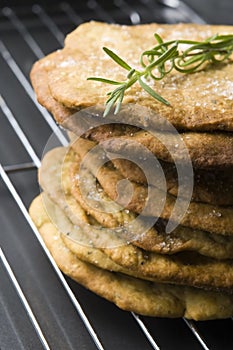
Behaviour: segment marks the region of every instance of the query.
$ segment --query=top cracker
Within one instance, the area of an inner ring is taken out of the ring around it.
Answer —
[[[88,77],[94,76],[103,77],[114,80],[124,80],[126,75],[124,69],[119,66],[102,51],[103,45],[114,51],[136,69],[140,68],[139,58],[142,52],[155,46],[154,33],[158,33],[164,41],[176,39],[204,40],[216,34],[233,34],[233,26],[223,26],[188,24],[167,25],[163,24],[151,24],[135,26],[124,26],[94,22],[90,22],[81,25],[66,37],[64,48],[54,54],[48,56],[34,65],[31,76],[33,84],[36,91],[37,70],[43,68],[47,74],[47,84],[51,95],[60,105],[73,109],[80,109],[91,106],[105,104],[108,92],[112,89],[110,85],[87,80]],[[178,129],[209,131],[213,130],[222,130],[233,131],[233,60],[221,64],[208,66],[205,70],[190,74],[184,74],[174,71],[160,81],[150,81],[150,86],[171,103],[169,107],[155,100],[144,92],[137,83],[126,92],[123,104],[132,103],[148,107],[161,116],[166,118]]]

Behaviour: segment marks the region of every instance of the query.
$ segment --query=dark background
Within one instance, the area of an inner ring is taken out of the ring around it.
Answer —
[[[224,24],[228,24],[232,25],[233,23],[233,1],[231,0],[185,0],[184,2],[188,4],[194,9],[209,23]]]
[[[228,24],[233,24],[233,0],[184,0],[184,2],[191,6],[195,10],[209,23]],[[0,1],[0,7],[9,6],[26,7],[32,4],[32,1],[27,0],[25,1],[10,0],[12,1],[5,0]],[[40,4],[44,6],[50,6],[54,5],[56,7],[58,1],[42,1],[38,0],[33,2]],[[76,1],[70,1],[74,6],[78,4],[80,6],[87,2],[78,0]],[[105,3],[111,5],[112,1],[105,0]],[[132,3],[133,5],[133,0]]]

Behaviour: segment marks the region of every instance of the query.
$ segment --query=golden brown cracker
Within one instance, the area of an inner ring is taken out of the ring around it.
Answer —
[[[160,33],[164,40],[177,39],[205,39],[217,33],[232,33],[232,26],[212,26],[189,24],[178,24],[168,25],[154,24],[135,26],[123,26],[94,22],[90,22],[80,26],[67,38],[65,47],[62,51],[64,58],[54,56],[54,66],[48,73],[49,87],[53,97],[62,104],[70,108],[82,108],[102,104],[106,101],[106,95],[110,88],[108,84],[90,81],[86,78],[93,76],[102,76],[114,80],[125,80],[125,71],[103,53],[102,47],[107,46],[129,62],[134,68],[139,68],[139,60],[141,53],[155,45],[154,32]],[[212,66],[208,69],[192,74],[182,74],[174,70],[161,81],[150,81],[149,85],[171,103],[169,107],[159,102],[148,95],[136,84],[126,91],[125,95],[124,104],[131,103],[148,107],[171,122],[177,129],[214,130],[233,130],[232,113],[232,63]]]
[[[58,123],[64,123],[65,119],[72,115],[76,110],[71,109],[64,106],[58,102],[52,97],[48,84],[48,73],[54,66],[54,58],[60,54],[60,50],[45,57],[38,61],[34,64],[30,73],[31,82],[35,91],[38,102],[43,106],[51,113],[52,113]]]
[[[233,166],[233,135],[230,133],[217,133],[213,134],[209,133],[180,133],[180,137],[184,142],[184,147],[179,147],[177,134],[168,133],[164,133],[160,131],[154,131],[152,133],[142,130],[133,134],[121,136],[116,138],[112,137],[105,141],[100,143],[106,151],[134,156],[138,154],[141,145],[145,147],[157,157],[157,158],[167,162],[174,162],[186,164],[191,159],[194,168],[209,169],[218,167],[218,169]],[[172,147],[173,154],[170,153],[168,147]],[[188,153],[190,158],[187,158],[186,150]]]
[[[197,320],[203,320],[232,317],[233,312],[233,301],[232,296],[224,293],[205,291],[194,288],[154,283],[141,280],[118,273],[112,273],[106,270],[101,269],[80,260],[63,244],[60,234],[52,223],[44,210],[41,198],[37,197],[33,202],[30,208],[30,215],[38,228],[45,243],[59,267],[63,272],[76,281],[94,292],[110,301],[114,302],[117,306],[125,310],[132,311],[143,315],[161,317],[184,317]]]
[[[132,271],[136,274],[148,278],[169,283],[186,284],[200,287],[211,288],[218,288],[231,290],[233,282],[233,270],[231,271],[232,260],[219,261],[188,252],[168,256],[142,250],[130,244],[125,243],[125,241],[118,237],[117,230],[110,231],[103,228],[97,234],[94,227],[89,226],[85,229],[86,218],[84,223],[79,219],[83,216],[78,213],[75,218],[76,211],[79,211],[79,206],[77,206],[70,218],[74,225],[78,225],[84,232],[87,237],[87,242],[91,242],[91,246],[100,249],[112,259],[116,263],[124,268]],[[54,202],[65,209],[65,204],[61,204],[61,197],[58,192],[58,200],[56,191],[57,185],[53,187],[56,177],[52,176],[54,172],[60,174],[60,171],[57,172],[55,168],[56,166],[52,161],[57,158],[53,155],[56,150],[49,153],[50,160],[48,169],[42,167],[40,178],[46,183],[45,179],[50,177],[54,180],[50,182],[50,193],[52,193]],[[65,190],[69,181],[65,175]],[[46,184],[43,189],[47,191]],[[70,193],[69,189],[65,192]],[[50,175],[50,169],[53,169]]]
[[[218,234],[227,235],[233,235],[233,207],[218,206],[205,203],[201,203],[191,202],[184,216],[180,222],[181,225],[196,229]],[[147,209],[145,215],[152,216],[160,216],[162,219],[169,220],[177,197],[167,194],[166,201],[163,211],[154,204],[159,202],[161,197],[163,198],[164,193],[158,189],[151,187],[151,201],[147,202],[147,187],[137,183],[131,182],[133,189],[133,193],[131,201],[125,206],[125,208],[140,215],[146,203],[147,203]],[[108,163],[100,168],[97,174],[97,178],[104,191],[113,201],[118,197],[117,186],[118,182],[124,179],[123,175],[109,163]],[[77,144],[73,143],[72,146],[82,159],[88,151],[91,158],[89,161],[89,168],[92,172],[97,160],[89,151],[92,146],[90,142],[86,143],[80,139]],[[80,142],[83,147],[80,147]]]
[[[233,206],[233,167],[228,169],[220,170],[215,169],[211,171],[209,170],[194,169],[194,179],[192,197],[192,201],[196,202],[200,202],[223,206]],[[111,161],[124,177],[136,183],[147,185],[147,179],[142,169],[136,164],[126,159],[118,159],[116,158]],[[174,196],[177,196],[181,184],[178,185],[177,172],[176,167],[173,163],[169,163],[160,161],[162,167],[166,178],[167,191]],[[150,165],[146,164],[147,168]]]
[[[223,206],[229,206],[233,205],[233,166],[226,169],[218,169],[206,170],[194,168],[193,171],[194,178],[192,196],[192,201],[196,202],[200,202]],[[148,180],[144,172],[146,170],[150,169],[150,164],[145,157],[144,167],[140,168],[137,164],[127,159],[127,153],[125,154],[126,159],[117,158],[117,151],[110,150],[111,161],[114,165],[126,179],[144,185],[148,185]],[[161,166],[163,170],[166,180],[167,192],[176,197],[181,186],[183,185],[180,182],[178,186],[177,169],[175,164],[159,160]],[[72,139],[71,143],[74,150],[78,148],[80,154],[82,147],[84,150],[87,146],[89,151],[99,143],[88,139],[78,138],[72,133]],[[103,140],[104,140],[110,137],[119,137],[118,130],[109,127],[108,132],[103,130]],[[99,128],[90,129],[90,134],[94,136],[94,140]],[[132,153],[136,158],[136,146]],[[181,191],[184,196],[186,191]],[[134,133],[129,137],[133,137]],[[109,155],[107,151],[105,155]],[[125,151],[124,149],[123,156]]]
[[[110,228],[119,227],[136,218],[136,215],[126,210],[121,211],[114,214],[105,211],[109,208],[104,208],[100,211],[89,205],[80,193],[78,183],[73,184],[71,170],[76,171],[78,166],[78,160],[72,152],[64,148],[58,148],[50,152],[44,157],[39,174],[39,180],[42,187],[46,192],[61,208],[72,221],[74,224],[79,225],[81,221],[87,223],[94,218],[100,225]],[[204,255],[219,259],[232,258],[233,251],[232,247],[233,241],[231,237],[209,233],[205,231],[195,230],[180,225],[170,234],[166,234],[164,226],[160,226],[160,220],[157,225],[141,235],[132,234],[124,238],[131,241],[131,243],[146,250],[164,254],[173,254],[185,250],[192,251],[196,251]],[[110,201],[104,192],[99,192],[99,200]]]

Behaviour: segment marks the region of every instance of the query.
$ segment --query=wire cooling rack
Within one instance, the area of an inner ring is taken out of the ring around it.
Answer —
[[[166,0],[162,1],[144,0],[139,1],[121,0],[109,2],[91,0],[77,4],[63,2],[48,6],[28,3],[24,6],[5,7],[1,9],[0,28],[1,37],[0,44],[0,67],[1,71],[0,88],[0,162],[0,221],[1,226],[0,237],[1,241],[0,256],[0,346],[0,350],[35,349],[100,349],[162,349],[233,349],[232,320],[205,322],[200,323],[182,319],[174,320],[140,317],[135,314],[122,311],[106,301],[91,293],[64,276],[60,271],[43,242],[27,211],[30,202],[39,192],[36,177],[36,173],[45,144],[52,132],[56,135],[58,144],[67,145],[66,137],[48,112],[37,103],[29,78],[29,72],[33,62],[48,53],[62,46],[66,34],[82,22],[92,19],[129,24],[135,24],[154,21],[172,23],[182,21],[204,23],[202,18],[184,3],[177,0]]]

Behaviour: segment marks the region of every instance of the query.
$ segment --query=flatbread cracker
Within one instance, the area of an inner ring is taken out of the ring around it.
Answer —
[[[54,52],[38,61],[34,64],[30,74],[31,81],[37,97],[39,103],[47,109],[51,113],[57,118],[55,118],[59,123],[63,123],[65,119],[72,115],[75,111],[64,106],[55,100],[51,95],[47,81],[48,79],[48,71],[54,67],[54,63],[53,58],[58,53]]]
[[[39,172],[39,181],[43,189],[49,196],[65,213],[75,225],[80,225],[82,222],[87,223],[93,222],[93,218],[98,221],[94,225],[98,223],[103,226],[109,228],[119,227],[132,220],[137,216],[130,212],[124,211],[113,214],[107,213],[105,207],[101,212],[90,206],[80,194],[79,185],[72,186],[72,179],[70,171],[74,165],[74,161],[79,162],[70,149],[69,153],[66,148],[57,148],[46,154],[42,162],[42,166]],[[142,235],[138,236],[133,234],[126,237],[124,242],[131,241],[131,243],[145,250],[165,254],[172,254],[183,251],[195,251],[201,254],[218,259],[233,258],[233,238],[225,236],[208,233],[204,231],[190,229],[179,225],[174,231],[169,234],[165,233],[165,229],[159,225],[156,225]],[[106,194],[99,192],[99,199],[106,202],[107,198]],[[61,172],[63,174],[61,183]]]
[[[223,206],[233,206],[233,167],[226,169],[222,169],[204,170],[195,168],[193,169],[194,175],[194,179],[192,195],[192,201],[196,202],[200,202]],[[123,155],[125,155],[126,159],[117,158],[117,152],[112,150],[110,153],[112,163],[126,179],[144,185],[148,185],[148,181],[142,169],[135,163],[127,159],[127,156],[124,149]],[[176,165],[173,163],[165,162],[160,160],[161,165],[166,179],[167,192],[175,196],[177,196],[179,188],[182,186],[181,182],[178,186]],[[89,139],[77,138],[74,133],[69,132],[72,146],[75,149],[81,147],[87,148],[90,150],[99,144],[94,141],[90,141]],[[109,129],[106,135],[103,129],[103,140],[112,137],[119,137],[118,131],[120,131],[114,127]],[[95,127],[90,132],[94,139],[98,132]],[[149,169],[150,165],[147,161],[145,157],[145,168]],[[133,150],[134,156],[137,150]],[[185,191],[181,192],[185,195]],[[108,152],[105,153],[108,157]],[[130,138],[133,136],[132,132]],[[116,155],[114,159],[114,154]]]
[[[233,168],[229,168],[231,169],[206,171],[199,169],[194,169],[194,181],[193,186],[192,201],[196,202],[200,202],[223,206],[233,206]],[[147,180],[143,171],[134,163],[126,159],[113,159],[112,163],[120,172],[125,178],[136,183],[147,185]],[[174,196],[177,196],[181,183],[178,186],[176,166],[170,163],[160,162],[166,178],[167,187],[167,191]]]
[[[56,262],[61,270],[70,277],[87,288],[110,301],[114,302],[117,306],[125,310],[132,311],[146,316],[165,317],[183,317],[196,320],[206,320],[220,318],[227,318],[233,316],[233,297],[227,294],[215,292],[205,291],[194,288],[154,283],[141,280],[118,273],[114,273],[98,268],[91,264],[82,261],[75,256],[64,244],[59,233],[45,212],[40,195],[31,203],[30,214],[44,241]]]
[[[166,222],[164,223],[158,220],[154,227],[141,235],[133,234],[125,238],[133,244],[145,250],[165,254],[172,254],[184,251],[195,251],[202,255],[212,257],[218,259],[233,259],[233,238],[200,230],[182,226],[180,225],[169,234],[165,230]],[[95,218],[99,223],[101,225],[112,228],[124,225],[125,222],[129,222],[137,217],[132,212],[124,211],[120,214],[109,217],[109,215],[103,211],[96,210],[94,207],[89,205],[81,193],[77,181],[71,192],[83,209]],[[104,192],[101,191],[100,201],[108,199]],[[78,165],[74,164],[73,169],[74,173],[77,174]]]
[[[233,235],[233,207],[218,206],[205,203],[201,203],[191,202],[184,216],[180,222],[181,225],[195,229],[223,235]],[[97,178],[104,191],[112,200],[116,200],[118,196],[117,188],[117,184],[124,179],[123,175],[109,163],[108,163],[100,168],[97,174]],[[133,182],[131,182],[133,189],[133,194],[130,203],[126,204],[125,208],[140,215],[144,207],[147,200],[147,187]],[[160,216],[162,219],[169,220],[173,208],[176,200],[174,196],[167,194],[164,210],[161,212],[160,208],[154,205],[154,202],[147,202],[147,210],[145,214],[149,216]],[[82,160],[89,151],[89,170],[92,171],[96,164],[97,160],[96,156],[92,156],[90,152],[91,144],[87,143],[80,138],[77,142],[72,143],[72,147],[73,147]],[[164,196],[163,192],[151,187],[151,197],[153,200],[153,190],[156,203]]]
[[[135,277],[139,277],[135,272],[128,270],[124,269],[122,266],[117,264],[112,260],[98,248],[94,248],[92,243],[91,243],[90,239],[81,226],[77,230],[77,225],[74,225],[69,217],[66,216],[64,211],[54,202],[48,197],[45,192],[42,192],[40,196],[43,207],[50,219],[61,234],[61,238],[66,246],[81,260],[92,264],[102,269],[111,271],[124,273]],[[88,215],[83,219],[85,219],[85,223],[89,224],[89,230],[90,228],[90,224],[88,220]],[[81,206],[78,210],[82,211]]]
[[[116,153],[134,156],[138,154],[138,152],[142,153],[142,145],[156,156],[159,160],[172,163],[177,162],[187,163],[186,149],[178,147],[179,138],[178,134],[174,134],[160,130],[154,130],[150,132],[145,130],[135,130],[135,127],[126,126],[121,124],[107,124],[96,127],[90,126],[89,131],[83,134],[81,128],[81,122],[79,123],[80,118],[74,118],[72,123],[68,121],[64,124],[68,129],[71,128],[79,135],[90,140],[98,143],[108,152]],[[225,169],[233,166],[233,137],[232,133],[215,132],[217,133],[179,132],[180,137],[186,147],[194,168],[208,170]],[[168,147],[173,148],[173,155],[169,152]]]
[[[100,142],[104,149],[110,152],[117,153],[129,154],[132,156],[136,155],[140,150],[139,145],[142,145],[160,159],[167,162],[174,162],[174,158],[179,163],[187,164],[187,158],[183,148],[175,147],[176,145],[177,136],[170,133],[162,133],[157,131],[152,134],[143,130],[133,134],[116,138],[117,139],[111,138],[104,142]],[[180,136],[183,140],[186,146],[194,168],[209,169],[218,167],[218,169],[233,166],[233,134],[220,133],[216,134],[204,133],[201,134],[197,133],[181,133]],[[167,149],[168,145],[173,148],[173,156]],[[163,138],[163,142],[159,141]]]
[[[232,33],[232,26],[211,26],[192,24],[177,24],[170,25],[154,24],[135,26],[122,26],[97,22],[91,22],[81,25],[66,38],[65,47],[62,51],[63,61],[60,54],[57,61],[54,57],[54,67],[49,72],[49,87],[53,97],[59,102],[69,108],[83,108],[99,104],[103,104],[106,100],[106,95],[109,90],[109,85],[86,80],[91,76],[102,76],[114,80],[125,80],[125,71],[103,53],[102,47],[107,46],[129,62],[134,68],[139,68],[139,59],[142,52],[149,49],[155,45],[154,32],[158,33],[166,40],[181,38],[185,39],[202,40],[214,35]],[[183,74],[173,71],[161,81],[151,81],[149,85],[170,102],[171,106],[166,106],[144,93],[140,87],[136,85],[126,92],[124,103],[136,103],[151,108],[157,113],[163,116],[173,123],[179,129],[220,130],[233,130],[232,113],[232,63],[226,63],[192,74]]]
[[[124,137],[131,135],[135,141],[147,145],[151,146],[151,136],[143,130],[138,133],[140,127],[148,129],[149,126],[147,120],[154,119],[154,127],[161,132],[166,127],[153,113],[148,111],[148,117],[145,119],[145,109],[140,110],[140,107],[131,106],[124,113],[124,107],[118,116],[113,116],[113,120],[118,120],[118,124],[102,125],[93,129],[93,127],[98,119],[96,116],[99,108],[101,116],[101,108],[97,106],[95,111],[88,110],[82,117],[80,111],[77,116],[78,109],[68,108],[57,101],[52,97],[48,84],[48,72],[56,66],[54,62],[54,56],[59,62],[65,59],[62,52],[58,51],[36,62],[33,67],[31,73],[31,79],[38,101],[51,112],[57,121],[64,127],[68,128],[71,120],[75,114],[77,117],[76,129],[80,130],[82,123],[85,123],[83,136],[99,142],[105,140],[110,137],[122,136],[121,142],[124,143]],[[189,132],[185,133],[180,133],[190,153],[191,158],[195,167],[207,168],[219,166],[224,167],[232,165],[233,161],[233,137],[229,134],[221,133],[217,134]],[[166,161],[174,161],[166,149],[158,140],[154,139],[152,152],[154,152],[157,157]],[[182,157],[182,153],[175,149],[178,158]],[[167,136],[165,145],[170,140]],[[130,125],[122,124],[123,120]],[[139,112],[144,117],[140,119]],[[107,121],[111,120],[111,114]],[[68,62],[72,58],[67,58]],[[110,143],[109,147],[113,148]],[[172,143],[172,135],[170,138]]]
[[[96,233],[95,227],[89,225],[85,228],[86,221],[83,223],[80,219],[81,215],[77,212],[80,206],[76,206],[73,214],[69,217],[71,221],[83,231],[87,237],[86,244],[91,241],[91,246],[101,250],[116,263],[124,268],[135,272],[135,274],[157,281],[161,281],[169,283],[183,284],[207,288],[227,290],[229,293],[232,289],[233,283],[233,270],[231,269],[232,261],[228,260],[219,261],[192,253],[175,254],[171,256],[162,255],[142,250],[126,242],[119,237],[116,230],[111,231],[102,229]],[[52,192],[54,202],[61,206],[61,196],[57,199],[56,187],[51,187],[56,180],[60,183],[61,174],[61,170],[57,171],[55,156],[57,152],[56,149],[49,154],[50,161],[43,165],[40,174],[41,184],[45,192],[51,195]],[[65,181],[65,189],[69,180],[66,174],[63,174]],[[63,208],[67,208],[67,203],[64,201]],[[65,167],[69,169],[69,161]],[[70,229],[66,227],[64,233]],[[48,187],[51,189],[47,192]]]

